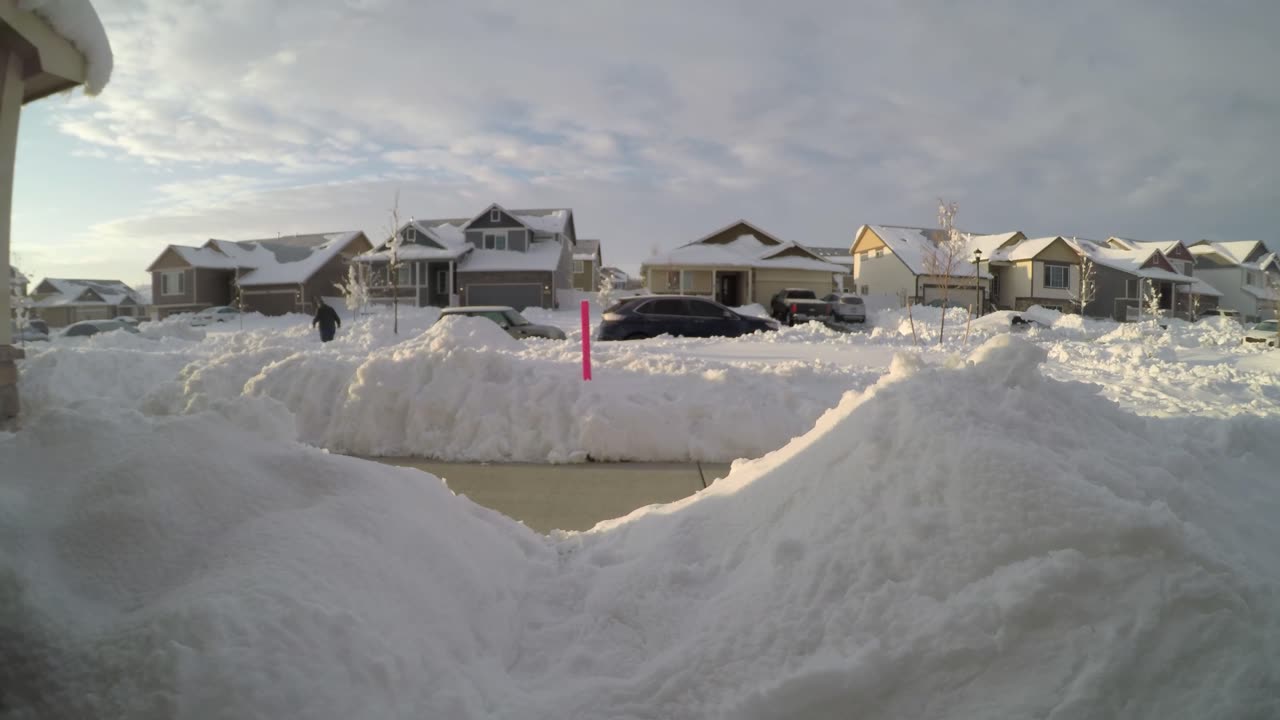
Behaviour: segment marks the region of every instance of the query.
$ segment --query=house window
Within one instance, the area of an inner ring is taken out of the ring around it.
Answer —
[[[489,216],[489,220],[496,223],[501,221],[501,211],[495,208],[490,210]]]
[[[1256,285],[1256,278],[1254,273],[1250,271],[1246,271],[1246,285]]]
[[[864,296],[869,295],[869,286],[865,284],[864,284],[862,285],[861,286],[861,294]]]
[[[681,287],[685,289],[693,288],[694,280],[693,271],[685,270],[681,271],[682,279]]]
[[[415,243],[417,242],[417,236],[416,229],[412,227],[408,227],[405,231],[404,236],[404,242]]]
[[[666,274],[666,289],[671,290],[680,290],[680,280],[681,276],[679,271],[668,271]]]
[[[168,271],[160,273],[161,295],[182,295],[185,291],[185,271],[177,270],[179,271]]]
[[[584,261],[580,260],[573,260],[573,272],[576,274],[582,274],[585,270],[584,265]]]
[[[883,248],[878,247],[871,251],[871,256],[874,258],[878,258],[882,256]]]
[[[503,233],[485,233],[484,238],[483,245],[485,249],[507,250],[507,236],[505,232]]]
[[[397,273],[397,285],[402,286],[409,286],[413,285],[413,263],[406,263],[399,266]]]
[[[1044,287],[1048,289],[1067,289],[1069,286],[1069,266],[1061,265],[1053,265],[1045,264]]]

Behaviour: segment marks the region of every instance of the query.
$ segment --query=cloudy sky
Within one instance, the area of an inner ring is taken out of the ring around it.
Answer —
[[[199,244],[210,237],[237,239],[344,229],[383,230],[396,192],[404,217],[469,217],[494,200],[510,207],[573,207],[580,237],[602,237],[606,263],[632,270],[653,251],[687,242],[742,216],[791,241],[844,246],[861,223],[935,224],[937,197],[959,202],[958,226],[975,231],[1150,238],[1261,238],[1280,237],[1280,43],[1280,4],[1271,0],[1088,0],[1053,2],[935,0],[723,2],[322,0],[95,0],[115,52],[116,72],[101,97],[60,97],[33,104],[23,114],[16,181],[13,248],[18,266],[34,276],[115,277],[141,284],[145,268],[167,243]]]

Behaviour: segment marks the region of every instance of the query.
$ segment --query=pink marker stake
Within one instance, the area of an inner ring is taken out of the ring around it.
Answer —
[[[584,381],[590,381],[592,378],[590,352],[590,334],[589,305],[588,301],[583,300],[581,304],[582,349],[582,357],[583,377]]]

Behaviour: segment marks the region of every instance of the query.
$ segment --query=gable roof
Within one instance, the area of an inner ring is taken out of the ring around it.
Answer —
[[[122,281],[60,278],[45,278],[37,287],[49,285],[55,292],[32,303],[32,307],[77,306],[92,305],[115,306],[123,304],[143,304],[143,298]]]
[[[820,258],[830,262],[846,265],[852,265],[852,256],[848,247],[816,246],[809,245],[805,247],[812,253]]]
[[[844,274],[847,268],[824,260],[803,245],[780,239],[743,220],[739,220],[701,238],[666,253],[653,256],[642,263],[642,267],[655,266],[770,268],[805,270]],[[739,226],[748,231],[735,236],[724,236],[725,232]]]
[[[488,214],[491,210],[496,209],[510,216],[523,226],[533,232],[545,234],[565,233],[568,225],[572,220],[572,209],[564,208],[508,209],[497,203],[492,203],[483,210],[465,222],[462,227],[466,228]]]
[[[1062,242],[1066,244],[1064,239],[1060,236],[1051,236],[1038,238],[1026,239],[1010,247],[1002,249],[1001,254],[1011,262],[1016,262],[1034,259],[1042,252],[1057,242]]]
[[[1261,241],[1253,240],[1225,241],[1217,241],[1201,240],[1188,247],[1192,254],[1198,257],[1209,254],[1216,254],[1231,264],[1242,265],[1248,262],[1248,258],[1260,251],[1267,251],[1266,247]]]
[[[873,233],[882,240],[887,248],[898,257],[914,275],[928,275],[927,266],[927,259],[931,253],[935,251],[942,237],[942,230],[938,228],[927,228],[885,225],[864,225],[859,228],[851,252],[868,232]],[[971,260],[973,247],[962,253],[956,259],[952,276],[975,276],[975,268]],[[985,235],[976,237],[987,238],[989,243],[1006,236],[1006,241],[1021,233],[1010,233],[1003,235]],[[987,271],[979,271],[978,276],[986,278],[992,277]]]
[[[579,239],[576,244],[574,255],[574,260],[587,260],[602,259],[601,254],[601,245],[599,239]]]
[[[1154,247],[1139,247],[1135,249],[1123,249],[1106,245],[1090,240],[1072,238],[1064,239],[1067,244],[1095,264],[1123,272],[1138,277],[1171,282],[1196,285],[1197,281],[1193,277],[1174,272],[1161,267],[1149,267],[1152,262],[1167,264],[1161,251]]]
[[[279,284],[299,284],[307,281],[311,276],[354,241],[364,237],[363,231],[342,231],[239,241],[210,239],[201,247],[171,245],[160,255],[173,251],[193,268],[248,271],[240,277],[239,285],[252,286]],[[152,271],[160,257],[147,269]]]

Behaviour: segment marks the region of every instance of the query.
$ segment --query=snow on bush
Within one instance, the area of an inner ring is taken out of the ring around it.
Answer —
[[[545,538],[449,492],[430,475],[332,455],[280,439],[271,402],[160,419],[98,403],[45,413],[0,442],[5,553],[0,554],[0,627],[7,628],[6,709],[20,717],[726,717],[756,719],[793,717],[932,718],[1051,717],[1268,718],[1280,689],[1273,660],[1280,646],[1280,527],[1273,521],[1280,511],[1280,418],[1162,419],[1134,416],[1081,386],[1043,377],[1044,349],[1003,334],[954,369],[931,366],[909,352],[868,392],[849,394],[805,435],[680,503],[642,510],[584,533]]]

